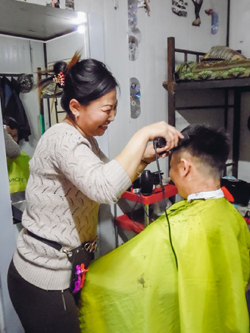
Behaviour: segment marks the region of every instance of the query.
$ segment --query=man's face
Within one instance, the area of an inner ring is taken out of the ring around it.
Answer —
[[[8,133],[9,134],[11,135],[14,141],[18,143],[18,130],[16,129],[12,129],[8,126],[7,125],[6,129]]]
[[[186,199],[187,195],[185,193],[185,189],[184,191],[185,185],[185,179],[183,179],[181,171],[181,159],[178,153],[173,152],[171,156],[170,165],[170,174],[169,174],[172,181],[173,181],[177,188],[180,196]]]

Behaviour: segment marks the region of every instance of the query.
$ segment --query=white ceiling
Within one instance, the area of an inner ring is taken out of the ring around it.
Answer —
[[[78,25],[72,23],[73,19],[77,19],[77,12],[69,10],[56,8],[47,6],[43,6],[14,0],[0,0],[0,34],[12,35],[22,37],[28,37],[26,38],[46,41],[61,35],[75,31]]]

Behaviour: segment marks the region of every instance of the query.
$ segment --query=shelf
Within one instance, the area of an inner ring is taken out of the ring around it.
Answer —
[[[144,228],[144,223],[137,222],[130,219],[128,215],[125,214],[120,216],[116,218],[115,217],[114,223],[116,227],[119,227],[123,229],[131,231],[135,233],[140,233]]]
[[[155,188],[152,193],[152,194],[148,196],[127,191],[124,192],[121,197],[128,200],[141,203],[146,207],[144,207],[146,214],[142,220],[142,221],[135,216],[135,220],[131,218],[131,213],[126,214],[119,216],[114,219],[114,225],[119,228],[131,231],[135,233],[140,233],[145,227],[149,221],[145,221],[148,220],[149,212],[149,205],[157,202],[163,200],[163,194],[161,188]],[[172,197],[178,193],[177,186],[170,184],[164,185],[164,190],[165,198]],[[140,221],[135,221],[138,219]]]
[[[241,78],[233,79],[234,78],[226,79],[214,80],[194,81],[195,80],[186,82],[184,81],[174,82],[174,91],[200,89],[215,89],[222,88],[220,89],[229,88],[235,89],[240,87],[242,91],[243,90],[249,91],[250,82],[250,78],[248,77],[243,77],[245,78]],[[167,81],[163,82],[163,87],[167,90],[169,91],[170,89],[169,85]]]
[[[154,189],[151,195],[146,196],[146,195],[139,194],[127,191],[124,192],[121,197],[128,200],[140,203],[142,203],[145,205],[153,204],[154,203],[163,200],[163,195],[162,190],[160,187]],[[178,193],[177,187],[176,186],[171,184],[168,184],[164,186],[164,193],[166,198],[172,197]]]

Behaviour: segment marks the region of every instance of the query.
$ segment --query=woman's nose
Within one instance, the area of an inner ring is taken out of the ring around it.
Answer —
[[[114,121],[116,114],[116,110],[112,110],[109,115],[108,121],[109,120],[110,121]]]

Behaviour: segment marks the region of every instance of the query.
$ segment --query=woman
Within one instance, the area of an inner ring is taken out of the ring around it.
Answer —
[[[144,127],[135,134],[121,153],[111,161],[101,152],[94,137],[103,135],[115,117],[117,105],[116,91],[118,83],[103,63],[92,59],[80,60],[80,56],[75,54],[68,66],[62,62],[55,64],[54,68],[56,73],[55,80],[63,89],[61,103],[67,114],[64,121],[49,128],[41,138],[30,162],[30,176],[26,190],[27,207],[23,215],[23,228],[17,240],[17,249],[9,268],[8,281],[10,297],[26,332],[80,332],[74,290],[69,289],[72,265],[69,252],[84,243],[90,254],[84,262],[86,268],[92,258],[95,244],[99,204],[115,203],[120,196],[132,183],[149,163],[156,158],[152,144],[147,146],[148,142],[158,136],[165,137],[167,146],[158,150],[158,154],[175,146],[182,135],[177,130],[166,123],[161,122]]]

